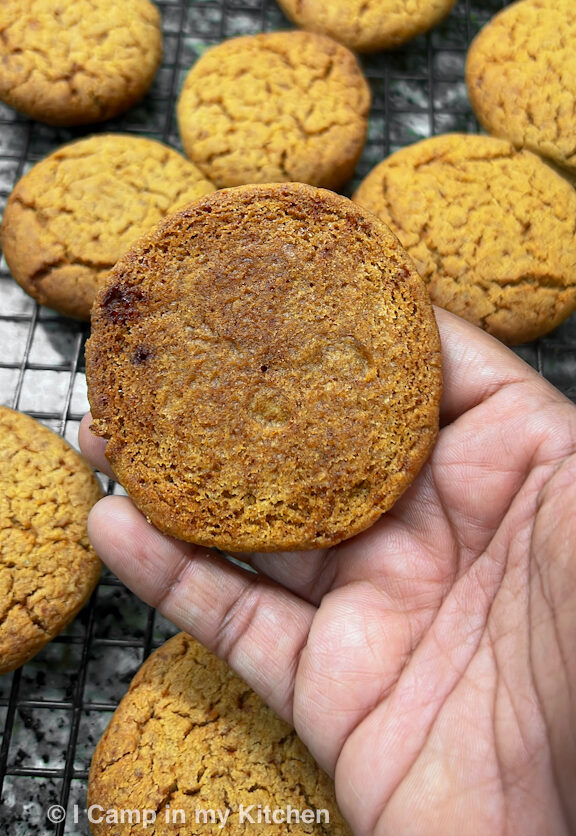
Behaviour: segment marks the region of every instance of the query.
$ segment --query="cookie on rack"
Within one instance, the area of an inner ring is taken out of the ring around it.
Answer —
[[[88,805],[104,811],[137,811],[160,836],[176,833],[214,833],[245,834],[256,824],[255,831],[280,836],[288,832],[338,836],[350,836],[350,831],[337,808],[333,782],[318,766],[290,726],[278,717],[228,666],[185,633],[178,634],[153,653],[137,673],[98,744],[91,763],[88,788]],[[136,814],[118,821],[113,828],[115,836],[136,836],[144,832]],[[91,824],[93,836],[110,833],[110,820]],[[257,823],[259,810],[264,819]]]
[[[557,326],[576,309],[576,192],[573,186],[530,151],[517,151],[509,141],[482,135],[449,134],[420,141],[391,155],[368,174],[354,195],[354,200],[379,216],[395,232],[412,257],[422,278],[427,282],[433,302],[480,326],[507,344],[516,344],[537,338]]]
[[[576,98],[576,5],[573,0],[523,0],[513,4],[496,15],[476,36],[469,49],[466,65],[466,82],[471,103],[482,126],[490,133],[508,139],[518,148],[526,148],[551,160],[576,175],[576,149],[574,125],[574,102]]]
[[[365,142],[370,101],[369,87],[354,55],[343,46],[325,36],[295,31],[286,31],[234,38],[210,49],[195,63],[184,82],[177,108],[178,122],[184,148],[191,160],[219,187],[256,183],[296,181],[336,189],[351,177]]]
[[[369,213],[337,194],[298,183],[238,187],[217,192],[175,214],[119,261],[93,306],[91,338],[87,345],[87,380],[95,433],[109,439],[106,454],[118,478],[135,503],[158,528],[178,538],[231,551],[278,551],[331,546],[368,527],[395,502],[420,469],[436,439],[441,381],[439,338],[429,297],[409,258],[389,230]]]
[[[163,217],[197,197],[214,191],[214,187],[191,162],[166,145],[146,138],[119,134],[102,134],[65,145],[34,166],[16,185],[7,202],[2,223],[1,240],[5,258],[13,276],[23,289],[41,303],[73,318],[88,319],[96,291],[105,281],[111,268],[138,237],[153,228]]]
[[[0,7],[0,61],[2,68],[0,75],[0,99],[31,118],[53,125],[78,125],[99,122],[113,117],[127,110],[140,100],[149,89],[162,58],[162,36],[158,8],[149,0],[58,0],[2,0]]]
[[[99,482],[86,462],[65,440],[25,414],[0,406],[0,674],[16,669],[35,655],[72,620],[90,596],[98,581],[101,565],[88,540],[86,526],[89,511],[103,493]]]
[[[309,31],[326,34],[355,51],[366,52],[395,48],[438,25],[450,12],[457,0],[334,0],[330,3],[323,0],[279,0],[279,4],[289,18],[298,26]]]

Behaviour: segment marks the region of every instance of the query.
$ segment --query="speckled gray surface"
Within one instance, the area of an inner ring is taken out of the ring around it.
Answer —
[[[9,836],[32,836],[52,833],[87,836],[89,829],[84,815],[86,780],[93,749],[136,670],[150,650],[175,632],[175,628],[152,612],[106,572],[89,605],[64,633],[21,670],[0,678],[0,721],[4,730],[0,751],[0,779],[3,783],[0,810],[0,833]],[[443,25],[394,53],[373,55],[362,59],[374,96],[367,144],[349,191],[380,159],[398,148],[435,133],[478,130],[463,85],[466,47],[478,28],[506,3],[502,0],[460,0]],[[273,0],[157,0],[163,16],[165,57],[151,91],[143,102],[119,120],[87,129],[59,129],[33,123],[0,104],[0,211],[17,178],[35,162],[65,142],[94,132],[116,130],[145,134],[180,147],[174,116],[174,98],[189,67],[207,46],[229,36],[289,27]],[[78,424],[87,406],[83,353],[88,328],[37,306],[13,281],[3,260],[0,264],[0,402],[29,412],[76,444]],[[519,348],[517,352],[576,401],[576,321],[574,317],[542,341]],[[67,808],[67,820],[51,825],[45,814],[54,803]]]

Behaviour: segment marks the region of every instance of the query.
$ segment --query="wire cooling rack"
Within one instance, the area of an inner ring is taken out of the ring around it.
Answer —
[[[85,815],[87,775],[94,747],[142,660],[177,629],[136,599],[115,577],[105,571],[92,599],[72,625],[25,667],[0,679],[0,723],[4,731],[0,748],[0,833],[15,836],[46,834],[87,836],[89,830]],[[0,207],[19,178],[30,166],[63,143],[99,131],[120,131],[149,136],[180,148],[175,118],[175,100],[186,72],[207,47],[228,37],[291,27],[273,0],[157,0],[163,19],[164,61],[147,99],[119,120],[86,129],[56,129],[25,119],[0,103]],[[467,99],[464,77],[465,54],[471,38],[492,15],[508,4],[505,0],[460,0],[442,26],[397,51],[368,56],[362,61],[374,95],[368,140],[351,189],[385,155],[419,139],[449,131],[477,132],[478,128]],[[16,286],[3,260],[0,264],[0,402],[28,413],[76,444],[78,424],[87,407],[83,349],[89,328],[38,306]],[[576,320],[574,316],[548,337],[517,349],[519,354],[571,398],[576,401]],[[64,820],[51,824],[46,815],[51,805],[59,805],[68,813]],[[109,493],[119,488],[104,479]]]

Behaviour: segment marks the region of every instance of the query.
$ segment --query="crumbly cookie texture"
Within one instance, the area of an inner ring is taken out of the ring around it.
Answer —
[[[37,301],[71,317],[88,320],[96,291],[105,281],[111,268],[139,236],[150,230],[168,214],[197,197],[214,191],[214,186],[206,180],[198,168],[174,150],[156,141],[133,136],[109,134],[98,135],[63,146],[36,165],[17,183],[8,200],[2,223],[1,240],[6,260],[14,278]]]
[[[98,581],[101,565],[88,540],[86,526],[89,510],[102,495],[101,486],[86,462],[67,442],[27,415],[0,406],[0,673],[6,673],[25,663],[58,634],[74,617],[88,598]]]
[[[531,340],[554,328],[576,309],[576,190],[537,156],[527,151],[516,151],[509,142],[494,137],[452,134],[421,141],[388,157],[367,176],[353,198],[380,217],[396,234],[414,260],[421,277],[427,282],[433,302],[480,326],[509,345]]]
[[[454,6],[456,0],[331,0],[279,0],[279,4],[291,20],[299,26],[309,31],[326,34],[355,51],[367,52],[397,47],[439,24]]]
[[[478,119],[488,132],[508,139],[518,148],[527,148],[576,173],[576,143],[575,139],[576,99],[576,5],[573,0],[522,0],[500,12],[481,30],[472,43],[467,56],[466,79],[470,99]]]
[[[301,184],[279,184],[222,190],[175,214],[117,264],[93,308],[91,338],[87,346],[87,378],[95,432],[109,439],[106,453],[121,483],[141,510],[161,530],[184,540],[234,551],[269,551],[313,548],[332,545],[368,527],[390,507],[416,475],[436,439],[441,381],[439,338],[428,293],[398,241],[383,224],[342,196]]]
[[[3,0],[0,6],[0,99],[30,117],[54,125],[79,125],[103,121],[124,112],[141,99],[150,86],[162,58],[162,39],[158,8],[147,0]]]
[[[279,836],[290,834],[330,834],[334,836],[350,836],[350,831],[337,809],[333,783],[314,761],[293,730],[266,707],[259,697],[224,664],[185,633],[174,636],[148,659],[137,674],[95,750],[90,771],[87,803],[105,810],[134,810],[155,812],[154,833],[158,836],[177,833],[244,834],[252,831]],[[94,836],[113,832],[115,836],[141,836],[142,825],[126,820],[113,826],[105,821],[91,825]],[[319,821],[297,823],[277,819],[290,808],[299,813],[310,811]],[[257,823],[258,808],[276,812],[277,822]],[[213,810],[215,819],[196,817]],[[218,812],[227,816],[224,827]]]
[[[185,152],[218,187],[257,183],[296,181],[331,188],[338,188],[351,177],[365,142],[370,101],[369,87],[353,54],[329,37],[294,31],[262,34],[231,39],[207,51],[196,63],[186,78],[177,107],[179,127]]]

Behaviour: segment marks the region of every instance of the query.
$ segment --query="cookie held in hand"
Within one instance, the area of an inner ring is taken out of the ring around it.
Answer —
[[[296,550],[330,546],[365,529],[389,509],[417,474],[436,439],[441,382],[439,334],[426,288],[397,240],[380,221],[344,197],[300,183],[240,187],[213,193],[173,215],[118,262],[96,300],[92,314],[92,335],[87,345],[87,376],[95,433],[109,439],[106,454],[118,478],[138,507],[161,531],[188,541],[231,551]]]

